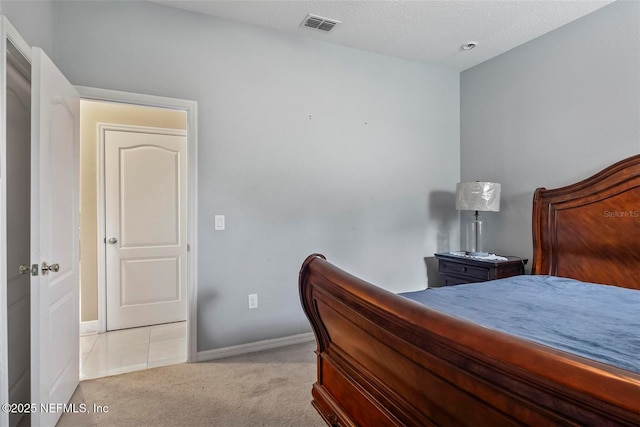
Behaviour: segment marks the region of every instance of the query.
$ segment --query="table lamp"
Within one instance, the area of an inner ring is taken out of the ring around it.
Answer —
[[[500,210],[500,198],[501,186],[499,183],[487,182],[464,182],[456,184],[456,210],[469,210],[476,211],[466,224],[466,241],[467,245],[466,250],[469,255],[474,256],[485,256],[489,253],[484,251],[483,242],[483,235],[484,231],[483,218],[477,214],[481,211],[491,211],[496,212]]]

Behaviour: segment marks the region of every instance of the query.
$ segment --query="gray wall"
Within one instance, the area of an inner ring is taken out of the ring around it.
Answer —
[[[640,2],[618,1],[587,16],[484,63],[461,73],[461,180],[497,181],[502,184],[502,212],[485,214],[489,228],[488,248],[496,252],[530,258],[532,253],[531,224],[532,195],[537,186],[552,188],[569,184],[593,174],[612,163],[639,152],[640,136]]]
[[[189,13],[146,2],[54,2],[55,61],[73,84],[196,100],[199,108],[199,239],[198,338],[200,351],[310,331],[308,323],[301,310],[297,290],[297,272],[302,261],[310,252],[323,252],[328,259],[358,275],[394,291],[424,288],[428,284],[423,257],[449,248],[448,242],[458,242],[458,215],[454,209],[452,192],[459,177],[459,73]],[[213,214],[226,214],[227,230],[219,233],[213,230]],[[259,293],[259,309],[247,310],[247,294]]]
[[[18,30],[20,34],[29,45],[40,47],[50,58],[54,58],[55,54],[54,49],[54,22],[53,1],[14,1],[0,0],[0,14],[7,16],[12,25]]]

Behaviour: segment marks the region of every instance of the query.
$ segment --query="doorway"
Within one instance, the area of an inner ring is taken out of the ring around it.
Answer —
[[[0,208],[0,246],[5,257],[0,262],[0,277],[5,285],[0,291],[0,332],[5,338],[1,346],[4,356],[0,356],[0,401],[7,403],[39,404],[54,402],[62,404],[68,401],[78,383],[79,270],[81,266],[79,254],[78,148],[79,90],[88,99],[117,102],[180,110],[186,112],[189,168],[187,215],[187,241],[192,251],[188,252],[187,327],[187,360],[196,363],[197,249],[196,102],[85,88],[74,88],[40,48],[31,48],[4,17],[0,15],[1,54],[0,71],[5,77],[0,104],[0,119],[4,130],[0,135]],[[54,426],[61,412],[33,412],[30,421],[35,425]],[[12,425],[20,421],[5,411],[0,417],[2,425]],[[14,69],[7,71],[7,63]],[[30,318],[22,316],[30,312]]]
[[[107,323],[110,319],[108,303],[108,273],[107,252],[117,245],[108,243],[109,237],[118,240],[121,236],[106,236],[108,219],[106,215],[104,145],[110,134],[138,137],[144,129],[155,135],[183,135],[186,152],[182,152],[186,174],[180,178],[185,184],[186,195],[179,218],[182,228],[183,251],[184,265],[178,267],[183,273],[182,291],[179,296],[183,308],[183,314],[170,319],[157,319],[135,324],[125,324],[114,328],[142,326],[140,330],[129,329],[109,333],[111,343],[122,341],[122,337],[152,337],[156,336],[174,338],[173,344],[182,343],[183,348],[171,352],[174,363],[180,363],[175,354],[189,361],[196,361],[195,325],[196,292],[195,251],[196,247],[195,186],[196,167],[195,102],[79,87],[81,98],[81,260],[81,335],[85,336],[81,341],[82,363],[99,340],[90,337],[96,334],[105,334],[115,326]],[[138,298],[156,293],[142,288],[136,290]],[[114,365],[112,373],[122,372],[119,367]],[[177,333],[186,335],[186,339],[178,340]],[[150,326],[156,323],[175,322],[166,325]],[[165,150],[166,158],[176,156]],[[174,254],[163,259],[176,258]],[[134,276],[140,271],[134,268]],[[165,297],[171,292],[166,290]]]

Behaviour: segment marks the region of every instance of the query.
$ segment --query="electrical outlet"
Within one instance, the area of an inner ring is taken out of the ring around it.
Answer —
[[[248,308],[250,309],[254,309],[258,308],[258,295],[256,294],[249,294],[248,297]]]

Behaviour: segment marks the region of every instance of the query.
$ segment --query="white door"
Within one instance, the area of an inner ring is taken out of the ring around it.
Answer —
[[[107,310],[107,330],[135,327],[186,320],[187,248],[187,170],[186,136],[182,135],[127,131],[107,130],[105,136],[105,222]]]
[[[67,404],[79,382],[79,273],[78,245],[79,235],[77,226],[78,206],[78,161],[79,95],[40,48],[32,48],[32,128],[31,257],[32,263],[39,263],[39,275],[31,277],[31,387],[32,403],[38,404],[38,411],[31,414],[31,424],[43,427],[55,425],[62,412],[54,406],[50,411],[43,411],[41,405]]]

